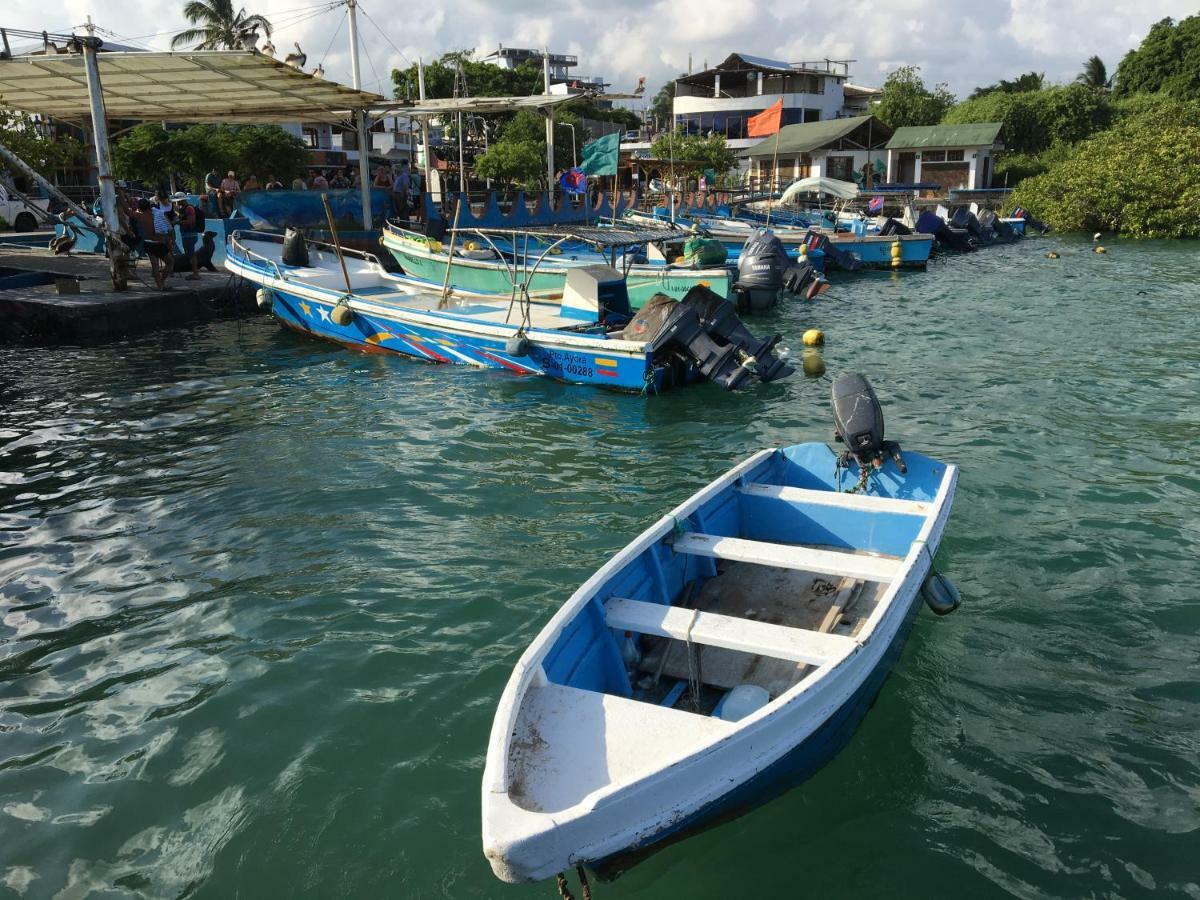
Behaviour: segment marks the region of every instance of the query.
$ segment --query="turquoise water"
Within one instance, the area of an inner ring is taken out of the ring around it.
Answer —
[[[964,592],[964,608],[943,620],[922,611],[901,661],[851,745],[811,781],[752,814],[663,851],[595,893],[598,897],[885,896],[1200,896],[1200,602],[1200,480],[1193,457],[1200,446],[1200,247],[1116,242],[1100,257],[1085,243],[1045,239],[936,262],[927,272],[845,279],[816,304],[794,304],[751,327],[797,337],[808,326],[826,330],[828,374],[728,395],[707,386],[652,399],[342,350],[283,332],[267,319],[225,321],[98,348],[0,349],[0,896],[50,897],[555,897],[553,885],[511,887],[494,880],[479,848],[479,783],[493,707],[516,657],[544,621],[591,571],[660,513],[761,445],[827,439],[829,376],[847,370],[868,372],[884,402],[891,438],[962,466],[958,497],[938,562]]]

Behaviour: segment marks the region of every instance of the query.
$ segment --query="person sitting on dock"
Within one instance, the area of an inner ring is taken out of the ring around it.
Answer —
[[[187,280],[197,280],[199,276],[199,270],[196,255],[196,242],[204,227],[203,213],[191,205],[188,201],[187,195],[182,192],[177,192],[171,198],[175,206],[175,212],[180,229],[180,243],[185,259],[190,262],[191,274],[186,276]]]
[[[372,186],[389,190],[392,186],[393,177],[386,167],[380,166],[376,171]]]
[[[226,218],[232,215],[235,200],[242,190],[235,176],[235,172],[231,170],[227,174],[226,178],[221,181],[218,197],[218,203],[221,217]]]
[[[262,189],[256,175],[250,174],[242,186],[242,192],[245,193]]]
[[[313,177],[311,186],[313,190],[327,190],[329,187],[329,183],[324,171],[319,169],[315,176]]]
[[[283,190],[284,186],[281,181],[279,181],[273,173],[267,176],[267,181],[265,185],[265,190],[272,191]]]
[[[349,182],[346,178],[343,172],[339,170],[334,175],[329,184],[331,188],[338,189],[345,189],[349,187]]]
[[[293,181],[291,185],[291,190],[296,191],[301,191],[309,189],[303,176],[297,176]]]

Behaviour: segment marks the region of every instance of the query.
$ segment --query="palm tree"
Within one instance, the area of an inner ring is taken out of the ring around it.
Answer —
[[[1093,55],[1085,62],[1083,70],[1076,79],[1077,83],[1090,87],[1100,89],[1108,89],[1111,85],[1111,81],[1107,75],[1106,67],[1099,56]]]
[[[272,26],[266,18],[259,14],[247,15],[244,8],[234,11],[232,0],[189,0],[184,7],[184,16],[194,27],[178,33],[172,38],[171,45],[173,50],[197,41],[196,50],[254,49],[260,32],[269,38],[272,32]]]

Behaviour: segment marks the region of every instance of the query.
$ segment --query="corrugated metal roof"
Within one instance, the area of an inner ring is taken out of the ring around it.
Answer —
[[[872,116],[867,115],[848,118],[832,119],[786,126],[778,134],[778,151],[775,136],[767,137],[757,144],[742,151],[739,155],[744,158],[755,158],[770,157],[776,154],[785,155],[809,152],[835,142],[872,120]],[[889,136],[890,128],[875,119],[872,126],[873,138],[877,140]]]
[[[794,69],[792,65],[785,61],[773,60],[768,58],[740,53],[734,53],[721,65],[728,65],[732,58],[736,57],[748,65],[783,70],[789,70]]]
[[[107,52],[96,54],[106,111],[110,118],[181,122],[340,122],[349,119],[348,110],[371,107],[384,101],[380,95],[359,91],[309,75],[257,51]],[[0,61],[0,103],[20,111],[77,119],[90,113],[84,62],[80,54],[19,57]]]
[[[1002,127],[1002,123],[993,122],[926,126],[907,126],[896,129],[891,139],[887,145],[887,149],[909,149],[955,147],[990,146],[995,142]]]

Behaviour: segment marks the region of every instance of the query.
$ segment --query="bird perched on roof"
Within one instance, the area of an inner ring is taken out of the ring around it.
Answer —
[[[302,69],[307,61],[307,55],[302,51],[298,42],[294,42],[296,53],[288,53],[284,59],[284,63],[298,69]]]
[[[273,43],[268,39],[261,49],[261,52],[266,55],[273,56],[275,55],[276,49]]]
[[[313,77],[319,79],[324,77],[325,71],[322,64],[319,63],[317,67],[312,72]]]
[[[646,76],[640,76],[636,87],[633,92],[633,97],[641,97],[644,93],[645,90]]]

